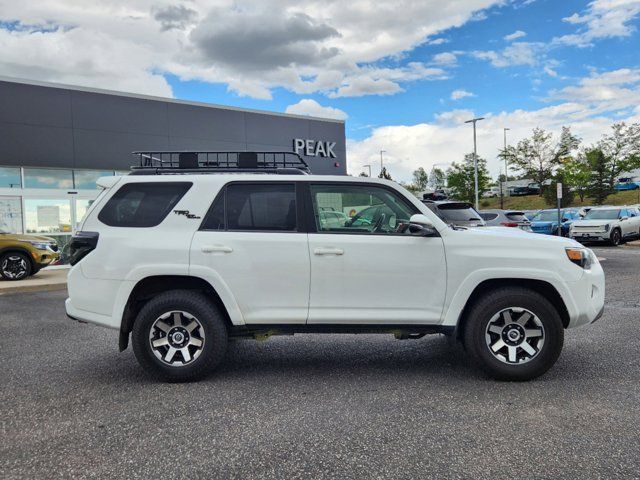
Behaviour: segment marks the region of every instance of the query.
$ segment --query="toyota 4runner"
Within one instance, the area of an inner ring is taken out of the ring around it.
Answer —
[[[166,381],[197,380],[212,371],[222,360],[230,337],[264,338],[274,334],[315,333],[389,333],[400,339],[413,339],[438,332],[460,340],[475,363],[495,379],[525,380],[540,376],[554,364],[561,352],[565,329],[593,323],[602,314],[605,290],[604,274],[594,253],[571,239],[535,235],[516,229],[495,228],[471,229],[447,225],[424,204],[395,182],[376,179],[309,175],[303,160],[291,153],[148,152],[140,155],[142,165],[123,177],[106,177],[98,181],[104,190],[90,208],[72,243],[66,310],[69,317],[119,330],[121,351],[131,342],[140,365],[151,374]],[[345,213],[334,218],[321,213],[329,211]]]

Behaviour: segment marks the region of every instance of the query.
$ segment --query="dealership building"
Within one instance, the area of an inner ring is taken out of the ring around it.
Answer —
[[[131,151],[241,151],[298,152],[315,174],[346,174],[345,126],[343,121],[277,113],[64,85],[0,78],[0,230],[17,233],[44,234],[55,238],[63,248],[91,202],[99,192],[95,181],[102,176],[124,174],[139,161]]]

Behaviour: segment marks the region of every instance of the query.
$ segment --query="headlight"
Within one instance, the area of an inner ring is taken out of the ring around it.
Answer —
[[[568,259],[573,263],[585,269],[589,269],[593,263],[594,259],[591,251],[585,248],[569,247],[565,249]]]
[[[29,243],[35,248],[41,250],[46,250],[47,248],[50,244],[42,242],[32,241],[28,241],[25,243]]]
[[[605,232],[609,231],[610,225],[611,224],[605,224],[604,226],[604,230]]]

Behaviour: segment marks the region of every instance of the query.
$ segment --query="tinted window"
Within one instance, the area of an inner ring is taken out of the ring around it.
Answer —
[[[480,212],[479,214],[482,219],[487,221],[496,219],[498,215],[497,213],[486,213]]]
[[[226,206],[227,230],[254,231],[293,231],[297,230],[295,185],[291,184],[231,184],[226,189]]]
[[[453,221],[470,221],[481,220],[478,214],[473,208],[466,204],[458,204],[454,203],[446,204],[447,203],[438,205],[438,212],[440,216],[446,220]]]
[[[224,210],[225,202],[225,189],[223,189],[221,193],[218,195],[209,211],[201,228],[203,230],[224,230],[225,228]]]
[[[523,212],[508,212],[504,215],[510,220],[516,222],[521,222],[528,221],[526,217]]]
[[[412,214],[417,213],[417,209],[409,205],[399,194],[383,188],[378,187],[343,184],[311,185],[311,192],[317,230],[321,232],[395,234],[405,232]],[[336,213],[330,216],[325,214],[329,210]]]
[[[584,219],[588,220],[597,219],[615,219],[619,218],[620,209],[592,209],[585,215]]]
[[[109,200],[98,216],[99,220],[109,226],[124,227],[152,227],[160,224],[191,186],[190,182],[160,182],[156,183],[131,183],[123,185]]]

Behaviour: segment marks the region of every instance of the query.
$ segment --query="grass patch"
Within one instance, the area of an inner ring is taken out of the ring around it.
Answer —
[[[546,204],[544,197],[537,196],[505,197],[504,202],[504,209],[533,210],[553,208],[556,207]],[[634,190],[632,191],[621,191],[609,196],[604,204],[611,205],[631,205],[640,203],[640,190]],[[497,198],[489,198],[481,199],[481,209],[500,209],[500,197]],[[575,195],[571,207],[594,206],[592,199],[586,198],[584,202],[580,202],[579,196]]]

